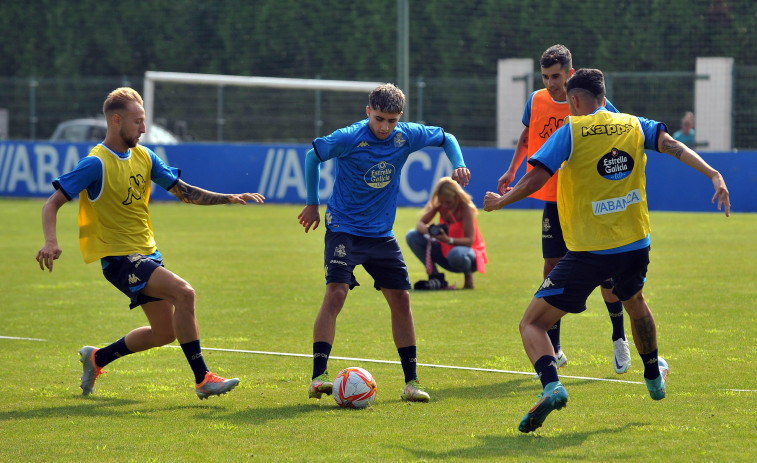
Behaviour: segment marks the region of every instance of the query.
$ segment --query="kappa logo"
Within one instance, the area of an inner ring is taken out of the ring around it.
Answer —
[[[402,133],[397,133],[395,137],[394,138],[394,146],[397,147],[402,147],[406,142],[406,141],[403,136]]]
[[[615,135],[621,135],[633,130],[633,126],[629,124],[622,124],[601,124],[582,127],[582,131],[581,135],[584,137],[596,135],[606,135],[610,136]]]
[[[124,205],[129,205],[133,203],[133,200],[141,200],[145,194],[147,185],[144,178],[140,173],[135,176],[131,176],[129,180],[130,185],[127,192],[127,198],[121,203]]]
[[[550,278],[546,278],[539,289],[540,290],[542,290],[548,288],[552,286],[555,286],[553,282],[552,282]]]
[[[371,145],[366,141],[361,141],[357,146],[362,148],[363,147],[368,147]]]
[[[344,244],[340,244],[336,246],[334,251],[334,255],[338,257],[343,258],[347,255],[346,250],[346,248]]]
[[[550,223],[549,218],[544,218],[543,223],[543,230],[544,232],[548,232],[551,228],[551,224]]]
[[[131,285],[133,285],[141,281],[135,274],[130,274],[128,277],[128,283]]]
[[[558,129],[564,124],[564,120],[553,117],[552,116],[544,126],[542,130],[539,135],[543,139],[547,139]]]
[[[330,225],[332,222],[332,214],[330,212],[326,212],[325,217],[326,219],[326,223]]]

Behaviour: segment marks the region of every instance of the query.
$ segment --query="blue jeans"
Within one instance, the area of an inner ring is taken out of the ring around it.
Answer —
[[[469,275],[476,271],[476,256],[474,251],[471,247],[463,246],[455,246],[451,249],[446,258],[442,255],[440,242],[433,240],[431,248],[431,257],[434,264],[434,272],[436,272],[436,264],[448,271],[456,273],[462,273],[465,275]],[[428,239],[422,234],[412,228],[406,235],[406,241],[412,251],[425,267],[426,249]]]

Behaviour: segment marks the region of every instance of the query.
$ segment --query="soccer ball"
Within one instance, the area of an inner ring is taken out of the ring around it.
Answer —
[[[367,370],[357,367],[349,367],[341,371],[336,377],[333,384],[333,396],[336,402],[340,407],[361,409],[369,406],[374,402],[377,392],[377,385],[372,375]]]

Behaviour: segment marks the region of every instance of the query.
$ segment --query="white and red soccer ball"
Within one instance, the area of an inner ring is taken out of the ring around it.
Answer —
[[[340,407],[361,409],[369,406],[374,402],[377,392],[377,387],[376,382],[372,375],[367,370],[357,367],[348,367],[341,371],[336,377],[333,384],[333,396],[336,402]]]

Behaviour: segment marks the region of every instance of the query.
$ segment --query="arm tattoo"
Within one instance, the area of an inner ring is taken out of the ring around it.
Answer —
[[[212,192],[190,185],[180,179],[170,190],[170,192],[183,202],[200,205],[209,205],[226,204],[230,202],[228,195]]]
[[[671,155],[675,157],[680,160],[682,155],[685,150],[685,145],[675,140],[671,139],[672,140],[663,140],[661,146],[663,152]]]

